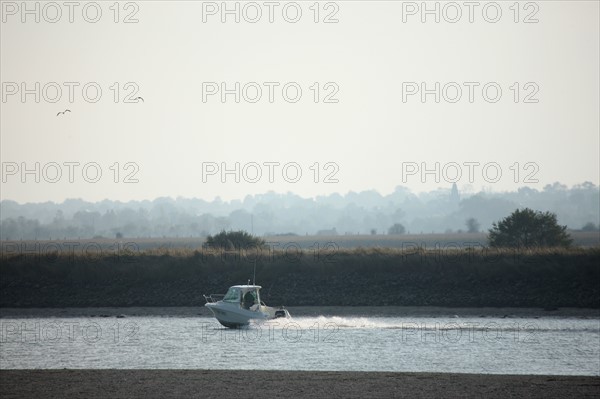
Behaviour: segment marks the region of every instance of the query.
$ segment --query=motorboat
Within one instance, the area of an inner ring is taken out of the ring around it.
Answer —
[[[205,306],[209,308],[219,323],[228,328],[237,328],[245,326],[249,324],[251,320],[267,320],[279,318],[289,318],[291,314],[282,306],[277,309],[272,307],[266,306],[260,299],[260,292],[261,286],[247,284],[249,285],[235,285],[230,287],[225,295],[204,295],[206,302]]]

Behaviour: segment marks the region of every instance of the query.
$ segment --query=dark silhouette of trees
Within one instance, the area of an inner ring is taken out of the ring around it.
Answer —
[[[548,212],[535,211],[528,208],[514,210],[512,214],[500,221],[493,224],[493,228],[489,230],[488,240],[491,247],[523,248],[546,247],[568,247],[572,244],[572,239],[566,231],[566,226],[560,226],[557,222],[557,218],[555,214]]]
[[[478,233],[480,228],[480,223],[474,218],[470,218],[466,220],[467,233]]]
[[[583,231],[597,231],[598,229],[598,227],[592,222],[588,222],[580,229]]]
[[[261,248],[265,246],[265,240],[251,235],[245,231],[230,231],[228,232],[223,231],[213,236],[209,235],[206,240],[206,245],[211,248],[226,249],[237,249],[255,247]]]
[[[406,230],[404,226],[403,225],[399,223],[395,223],[395,224],[391,226],[388,230],[388,234],[391,235],[400,235],[405,234]]]

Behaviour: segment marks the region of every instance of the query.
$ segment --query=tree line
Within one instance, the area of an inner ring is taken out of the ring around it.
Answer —
[[[291,193],[281,194],[271,192],[247,197],[242,200],[224,201],[218,198],[211,201],[194,198],[158,198],[154,200],[122,202],[107,200],[93,203],[74,198],[60,203],[21,204],[8,200],[0,201],[0,239],[5,240],[32,239],[46,239],[170,237],[206,237],[224,230],[243,230],[259,236],[285,234],[311,235],[318,234],[389,234],[396,235],[407,234],[487,231],[496,222],[516,209],[528,208],[556,214],[557,222],[573,230],[597,231],[600,218],[598,186],[588,182],[568,188],[558,182],[539,190],[527,187],[511,192],[496,193],[484,192],[462,192],[458,197],[451,195],[451,187],[423,193],[414,193],[400,185],[391,194],[383,195],[375,191],[351,192],[344,195],[336,193],[315,198],[303,198]]]

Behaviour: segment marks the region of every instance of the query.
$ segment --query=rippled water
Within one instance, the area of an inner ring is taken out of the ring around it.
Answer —
[[[514,319],[466,317],[459,318],[437,317],[297,317],[287,320],[280,319],[238,330],[223,329],[212,317],[152,317],[119,318],[5,318],[0,320],[1,332],[0,369],[62,368],[135,368],[323,370],[452,372],[469,373],[584,375],[600,375],[600,321],[596,319],[556,318],[518,318]]]

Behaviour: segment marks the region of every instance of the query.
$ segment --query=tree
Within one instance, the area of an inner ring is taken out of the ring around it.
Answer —
[[[470,218],[466,220],[467,232],[470,233],[478,233],[480,228],[480,223],[474,218]]]
[[[588,222],[580,229],[583,231],[597,231],[598,229],[594,223],[592,222]]]
[[[206,240],[206,245],[211,248],[230,249],[237,249],[253,247],[261,248],[265,245],[265,241],[261,238],[255,237],[245,231],[232,231],[228,232],[222,231],[214,236],[208,236]]]
[[[488,241],[491,247],[527,248],[538,247],[568,247],[572,244],[572,239],[566,231],[566,226],[560,226],[557,222],[556,214],[548,212],[535,211],[527,208],[521,210],[517,209],[512,214],[500,221],[493,223],[493,227],[489,231]]]
[[[395,224],[391,226],[388,230],[388,234],[391,235],[400,235],[404,234],[406,230],[404,226],[403,225],[399,223],[395,223]]]

